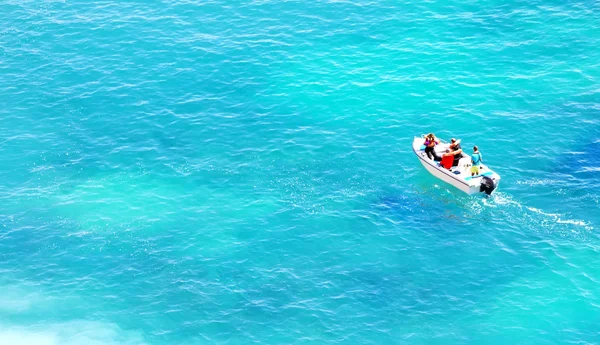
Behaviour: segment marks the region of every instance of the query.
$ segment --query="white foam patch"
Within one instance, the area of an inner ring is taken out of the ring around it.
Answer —
[[[536,185],[559,185],[564,184],[564,181],[548,179],[531,179],[529,180],[517,181],[516,184],[523,185],[535,186]]]
[[[124,331],[117,326],[112,324],[93,322],[77,321],[65,323],[48,325],[37,325],[33,327],[29,327],[0,325],[0,344],[13,345],[147,345],[140,333]]]
[[[527,209],[536,213],[546,216],[550,218],[557,223],[562,224],[567,224],[579,226],[583,227],[587,230],[593,230],[593,228],[589,222],[587,222],[580,220],[566,219],[560,218],[564,216],[560,214],[551,213],[547,213],[533,207],[527,207]]]
[[[502,193],[495,193],[492,198],[482,199],[482,205],[486,207],[501,207],[505,209],[513,207],[522,212],[517,216],[509,217],[509,220],[523,222],[529,224],[543,227],[548,229],[557,230],[562,230],[556,227],[556,224],[561,224],[571,226],[579,227],[590,231],[594,229],[591,223],[582,220],[572,219],[568,219],[566,215],[555,213],[551,213],[545,212],[537,208],[524,205],[510,196]],[[472,205],[471,210],[477,214],[483,212],[482,208]]]
[[[16,284],[0,284],[0,291],[3,291],[0,295],[0,315],[3,313],[19,313],[29,311],[34,306],[38,307],[45,306],[47,301],[43,295],[36,290],[31,289],[25,286]]]
[[[497,193],[494,193],[492,198],[486,199],[482,199],[487,203],[485,204],[490,206],[495,205],[509,205],[514,206],[520,208],[522,208],[522,206],[519,202],[515,200],[510,196],[506,194],[499,192],[495,192]]]
[[[594,228],[592,227],[591,227],[590,223],[585,222],[580,220],[568,220],[570,219],[563,220],[559,218],[555,221],[558,223],[565,224],[569,224],[581,226],[588,228],[588,230],[592,230]]]
[[[536,208],[532,207],[525,207],[529,210],[536,213],[550,217],[556,218],[559,217],[559,214],[549,213],[544,212]]]

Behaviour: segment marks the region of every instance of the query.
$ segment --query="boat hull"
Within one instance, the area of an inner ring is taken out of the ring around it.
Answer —
[[[477,194],[481,193],[479,184],[475,185],[470,185],[462,183],[456,179],[449,176],[445,174],[441,171],[431,166],[422,160],[420,160],[423,166],[434,176],[453,186],[470,195]]]

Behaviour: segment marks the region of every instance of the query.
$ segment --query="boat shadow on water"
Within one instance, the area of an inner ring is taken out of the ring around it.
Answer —
[[[369,307],[384,308],[392,301],[401,305],[412,305],[412,310],[395,311],[400,319],[416,313],[438,313],[442,319],[453,315],[439,309],[442,304],[448,309],[462,309],[471,304],[486,305],[508,284],[519,279],[524,275],[538,274],[541,268],[540,263],[528,264],[527,258],[514,254],[526,249],[520,242],[513,239],[514,235],[506,235],[501,229],[501,221],[506,218],[498,213],[497,207],[486,207],[486,199],[479,196],[466,196],[457,191],[440,191],[439,187],[421,188],[413,187],[388,191],[373,199],[371,209],[377,216],[378,234],[389,237],[384,242],[391,251],[381,258],[385,262],[373,268],[352,272],[353,291],[365,291],[360,298]],[[521,270],[507,269],[509,267],[521,267]],[[508,221],[514,224],[525,219]],[[498,224],[497,228],[485,224]],[[468,293],[463,289],[469,286]]]
[[[449,221],[453,224],[463,223],[465,219],[463,215],[466,209],[463,205],[467,204],[472,199],[477,197],[446,195],[454,193],[435,193],[431,190],[412,191],[396,192],[389,193],[382,195],[375,201],[373,206],[385,217],[399,217],[403,219],[408,219],[412,221],[421,221],[431,226],[439,225],[447,226]]]

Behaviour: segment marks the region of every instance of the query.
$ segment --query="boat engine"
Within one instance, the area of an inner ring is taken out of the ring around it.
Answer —
[[[480,191],[480,192],[484,192],[488,195],[491,195],[495,188],[496,188],[496,184],[494,180],[490,177],[486,176],[483,176],[481,180]]]

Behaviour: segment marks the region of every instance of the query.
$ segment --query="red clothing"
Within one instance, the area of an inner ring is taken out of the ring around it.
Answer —
[[[454,160],[454,156],[450,155],[448,155],[443,157],[442,156],[441,164],[444,168],[449,169],[451,168]]]

